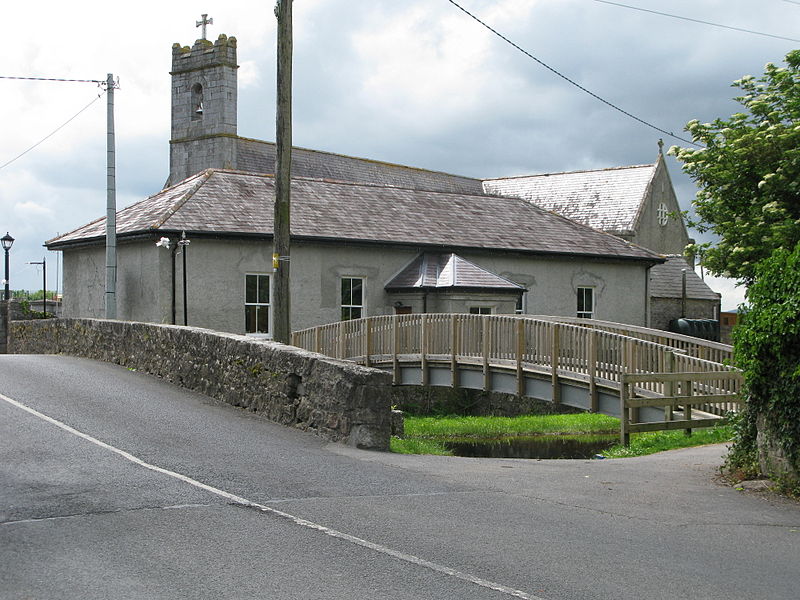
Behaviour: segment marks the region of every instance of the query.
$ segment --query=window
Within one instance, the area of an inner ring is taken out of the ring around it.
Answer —
[[[593,318],[594,306],[594,288],[590,287],[577,287],[577,318]]]
[[[245,329],[248,334],[269,334],[270,315],[269,313],[270,305],[270,277],[267,275],[251,274],[245,274]]]
[[[201,84],[197,83],[191,87],[191,102],[190,111],[191,109],[190,119],[193,121],[202,119],[203,113],[203,90]]]
[[[525,293],[519,295],[515,308],[515,314],[525,314]]]
[[[659,205],[656,213],[657,217],[657,221],[660,226],[666,226],[669,220],[669,215],[668,210],[666,204],[662,202]]]
[[[473,306],[469,308],[469,313],[471,314],[488,315],[492,314],[492,307],[480,306]]]
[[[362,318],[364,315],[364,278],[358,277],[342,277],[341,282],[341,320],[349,320]]]

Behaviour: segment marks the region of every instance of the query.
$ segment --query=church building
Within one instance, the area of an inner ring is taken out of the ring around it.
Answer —
[[[564,210],[572,205],[569,194],[553,190],[533,193],[534,185],[511,178],[484,180],[296,147],[292,157],[291,327],[295,330],[340,320],[376,315],[427,312],[515,313],[594,318],[644,326],[651,322],[651,272],[668,262],[661,249],[645,249],[643,237],[584,222]],[[272,268],[275,144],[237,135],[237,41],[222,34],[214,43],[201,38],[191,47],[172,46],[172,116],[169,175],[164,190],[117,212],[117,313],[118,319],[195,325],[222,331],[267,336],[271,334]],[[63,252],[64,317],[104,317],[105,217],[48,241],[47,248]],[[655,165],[629,170],[647,185],[611,192],[608,203],[639,194],[639,203],[660,202],[653,213],[655,219],[665,219],[676,235],[663,233],[676,247],[688,241],[667,174],[660,155]],[[545,204],[548,198],[562,201],[561,209]],[[638,221],[650,219],[648,207]]]

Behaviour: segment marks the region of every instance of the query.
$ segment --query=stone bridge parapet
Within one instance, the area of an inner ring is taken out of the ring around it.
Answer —
[[[14,321],[10,323],[9,353],[33,353],[65,354],[110,362],[153,375],[235,406],[255,411],[278,423],[314,433],[328,440],[346,443],[355,447],[388,450],[391,430],[392,376],[388,373],[278,343],[198,328],[96,319],[60,319],[56,320]]]

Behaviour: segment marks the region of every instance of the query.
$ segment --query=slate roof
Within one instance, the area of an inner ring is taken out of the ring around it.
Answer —
[[[456,175],[368,159],[354,157],[322,151],[293,147],[292,152],[292,176],[393,186],[405,188],[458,193],[483,194],[482,180]],[[275,143],[245,138],[237,138],[237,168],[243,172],[274,174],[276,147]]]
[[[448,249],[471,248],[598,257],[605,259],[637,260],[654,263],[663,261],[659,255],[610,235],[587,227],[518,199],[407,189],[395,187],[295,178],[292,182],[292,237],[298,239],[414,245]],[[273,230],[274,181],[271,176],[213,169],[208,169],[154,195],[119,211],[117,217],[117,236],[121,238],[141,233],[154,234],[160,231],[177,231],[241,237],[271,235]],[[56,249],[103,240],[105,217],[46,242],[49,248]]]
[[[461,257],[454,253],[423,253],[418,256],[397,275],[384,286],[386,290],[401,290],[433,288],[475,288],[497,290],[513,292],[524,292],[525,288],[500,276],[490,272]]]
[[[554,211],[568,218],[601,230],[621,234],[632,233],[644,197],[656,171],[657,164],[610,168],[606,169],[491,179],[483,180],[485,193],[517,197],[528,201],[548,210]]]
[[[653,266],[650,271],[650,296],[658,298],[682,298],[682,270],[685,269],[687,274],[687,298],[705,300],[719,300],[720,295],[712,290],[695,272],[682,256],[668,255],[664,263]]]

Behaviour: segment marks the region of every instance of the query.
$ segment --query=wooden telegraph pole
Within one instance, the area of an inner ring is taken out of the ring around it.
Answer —
[[[292,0],[277,0],[275,12],[278,21],[277,44],[277,92],[275,189],[273,263],[274,274],[273,295],[273,340],[284,343],[289,343],[291,334],[290,317],[290,199],[292,132],[291,120],[292,78]]]

